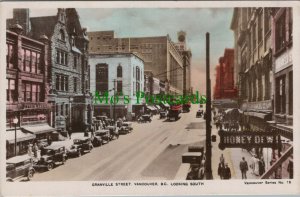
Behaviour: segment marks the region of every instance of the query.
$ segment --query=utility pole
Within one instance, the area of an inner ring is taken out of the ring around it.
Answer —
[[[212,153],[211,150],[212,149],[211,142],[211,92],[210,73],[210,53],[209,55],[210,49],[210,43],[209,34],[207,31],[206,36],[206,94],[207,98],[206,103],[206,156],[205,171],[205,175],[206,179],[210,180],[213,179],[212,173],[211,162]]]
[[[116,121],[116,117],[115,113],[116,115],[115,106],[116,108],[115,103],[116,89],[116,80],[114,79],[113,83],[114,81],[114,98],[113,102],[114,100],[113,105],[114,103],[113,110],[113,115],[114,123]]]
[[[185,97],[186,93],[186,70],[187,62],[186,64],[187,58],[187,52],[185,51],[183,51],[183,94]]]

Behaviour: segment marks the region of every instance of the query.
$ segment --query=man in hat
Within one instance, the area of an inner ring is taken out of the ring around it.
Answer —
[[[242,176],[242,179],[247,179],[247,175],[246,174],[248,170],[248,164],[244,157],[242,157],[242,161],[240,163],[240,168]]]
[[[230,168],[229,168],[227,163],[226,162],[225,167],[223,171],[223,178],[226,179],[231,179],[231,172]]]

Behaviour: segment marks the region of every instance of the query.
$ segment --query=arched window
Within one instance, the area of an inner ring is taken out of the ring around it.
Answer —
[[[117,68],[117,78],[122,78],[122,67],[120,64]]]
[[[65,40],[65,35],[63,30],[61,28],[60,33],[60,40],[66,41]]]

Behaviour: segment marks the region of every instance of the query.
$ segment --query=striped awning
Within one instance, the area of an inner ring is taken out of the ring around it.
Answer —
[[[23,126],[23,129],[33,134],[37,134],[48,133],[55,131],[56,129],[52,127],[47,124],[36,124],[38,125]]]

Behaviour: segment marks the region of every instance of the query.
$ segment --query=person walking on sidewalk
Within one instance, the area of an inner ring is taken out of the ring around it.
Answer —
[[[242,157],[242,161],[240,163],[240,168],[242,176],[242,179],[247,179],[248,164],[244,157]]]
[[[218,168],[218,174],[220,177],[220,179],[224,179],[224,167],[225,169],[224,163],[220,162]]]
[[[223,171],[223,175],[224,177],[222,178],[227,179],[231,179],[231,172],[230,168],[229,168],[227,163],[226,162],[225,167]]]

